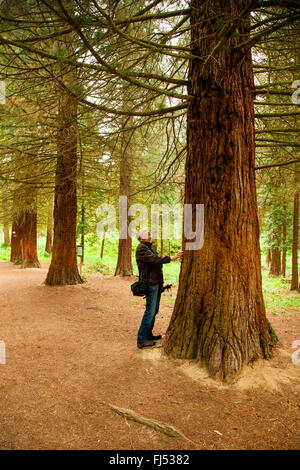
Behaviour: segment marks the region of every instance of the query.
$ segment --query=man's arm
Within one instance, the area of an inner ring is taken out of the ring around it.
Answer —
[[[138,249],[136,255],[136,260],[138,261],[142,261],[148,263],[159,265],[161,264],[170,263],[171,259],[169,256],[160,257],[160,256],[152,252],[147,246],[143,245],[141,245]]]

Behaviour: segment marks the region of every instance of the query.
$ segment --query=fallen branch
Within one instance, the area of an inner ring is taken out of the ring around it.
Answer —
[[[152,428],[159,432],[165,434],[170,437],[181,437],[194,445],[198,446],[199,444],[191,440],[187,437],[180,431],[171,425],[164,423],[160,421],[148,418],[144,416],[140,415],[129,409],[121,408],[104,401],[99,401],[104,405],[110,407],[113,411],[122,416],[126,419],[130,419],[147,426]]]

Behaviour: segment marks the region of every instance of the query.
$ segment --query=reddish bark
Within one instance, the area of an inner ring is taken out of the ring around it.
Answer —
[[[40,264],[38,260],[37,249],[37,214],[36,210],[26,210],[23,216],[22,230],[22,234],[21,241],[23,253],[22,262],[22,267],[25,268],[30,267],[34,267],[39,268]]]
[[[77,82],[76,70],[72,69],[69,65],[61,66],[61,70],[64,82],[68,88],[61,87],[59,90],[59,102],[58,121],[59,127],[57,139],[58,145],[55,187],[54,218],[54,236],[52,256],[51,262],[45,283],[49,285],[68,285],[82,283],[82,279],[78,271],[76,242],[77,196],[76,180],[77,174],[77,98],[69,90],[76,86]],[[66,45],[71,52],[73,49],[70,36],[66,40]]]
[[[187,125],[187,151],[185,193],[185,203],[204,203],[204,246],[200,251],[185,250],[180,276],[178,292],[172,317],[164,342],[164,349],[167,354],[179,358],[195,359],[208,370],[211,376],[227,381],[233,380],[244,366],[260,357],[270,358],[272,345],[277,339],[266,317],[262,291],[259,237],[255,180],[255,152],[253,96],[251,92],[254,84],[250,49],[229,49],[239,42],[247,40],[250,23],[249,15],[245,14],[243,19],[236,21],[248,2],[241,0],[216,0],[212,1],[192,0],[191,5],[191,45],[195,54],[202,58],[190,60],[188,93],[196,98],[188,104]],[[228,27],[227,44],[218,48],[220,21],[226,15],[235,19],[234,33]],[[204,63],[203,58],[211,54],[214,49],[214,58]]]

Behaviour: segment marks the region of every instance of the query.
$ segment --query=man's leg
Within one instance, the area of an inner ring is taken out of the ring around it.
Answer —
[[[151,334],[151,330],[153,319],[155,316],[157,305],[157,299],[159,292],[159,285],[157,284],[152,286],[149,286],[149,290],[146,299],[146,307],[141,323],[138,333],[137,339],[138,343],[141,342],[148,341]]]
[[[158,292],[156,305],[155,310],[155,314],[152,321],[151,328],[151,333],[149,339],[151,339],[152,335],[152,329],[153,331],[156,315],[158,314],[160,303],[162,291],[162,286],[159,286]]]

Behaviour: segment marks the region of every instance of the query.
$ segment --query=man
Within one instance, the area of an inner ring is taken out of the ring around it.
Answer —
[[[152,246],[151,239],[151,233],[146,229],[142,229],[138,232],[137,237],[140,242],[136,250],[136,259],[139,272],[139,279],[148,283],[148,292],[146,296],[146,307],[137,336],[137,344],[138,348],[151,347],[155,345],[155,341],[161,339],[161,335],[154,336],[152,332],[154,326],[155,318],[158,312],[163,284],[163,279],[162,264],[177,260],[183,256],[183,252],[179,252],[175,255],[171,257],[170,256],[160,257]]]

